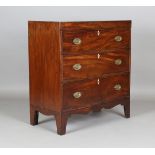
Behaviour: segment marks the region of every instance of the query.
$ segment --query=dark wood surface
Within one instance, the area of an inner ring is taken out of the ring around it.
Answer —
[[[100,53],[100,57],[98,60],[98,54],[94,54],[84,55],[83,54],[74,56],[64,56],[63,61],[63,76],[64,80],[80,79],[87,78],[97,78],[101,77],[105,74],[113,73],[117,73],[122,72],[129,71],[129,52],[127,51],[119,51],[121,52],[116,52]],[[80,64],[82,68],[79,70],[74,70],[73,67],[74,64]],[[121,59],[122,63],[120,65],[116,65],[114,61],[118,59]]]
[[[76,53],[84,51],[97,51],[99,52],[105,50],[111,50],[127,48],[127,50],[130,46],[130,41],[129,43],[130,37],[130,30],[115,30],[111,29],[109,30],[103,30],[99,31],[100,34],[98,37],[97,33],[98,31],[96,30],[97,31],[90,30],[92,31],[66,31],[62,32],[63,43],[63,52],[66,53],[70,52],[70,54],[72,53]],[[73,44],[73,39],[75,38],[79,38],[81,39],[81,43],[82,44],[78,45]],[[120,36],[123,38],[121,42],[119,42],[115,41],[115,36]]]
[[[30,81],[30,122],[33,126],[38,124],[39,111],[40,112],[46,115],[54,115],[56,120],[57,132],[60,136],[66,133],[67,118],[72,114],[85,114],[91,112],[99,112],[103,108],[111,108],[119,104],[123,105],[126,119],[130,117],[130,84],[131,42],[131,21],[120,21],[74,22],[53,22],[33,21],[29,21],[29,67],[30,75],[29,73]],[[82,41],[80,45],[73,45],[73,38],[80,38]],[[82,68],[76,72],[73,68],[73,64],[81,64]],[[82,96],[78,99],[72,96],[76,92],[81,92]],[[122,41],[116,42],[114,38],[118,35],[123,37]],[[114,63],[116,59],[122,59],[122,65],[117,65]],[[121,90],[115,90],[114,87],[116,84],[121,84]],[[99,29],[100,35],[97,34]],[[98,59],[98,54],[100,55]]]
[[[74,82],[69,82],[64,84],[63,89],[63,103],[64,108],[74,108],[83,107],[96,104],[98,103],[98,104],[102,103],[106,105],[107,104],[114,102],[118,99],[119,99],[125,96],[129,96],[129,74],[128,73],[124,74],[120,74],[104,77],[99,79],[100,81],[99,85],[98,82],[98,78],[89,80],[87,79]],[[81,92],[82,94],[82,96],[81,97],[77,99],[73,97],[73,93],[75,93],[76,92]],[[114,87],[116,84],[120,84],[122,86],[121,90],[115,90]]]
[[[61,29],[64,30],[70,30],[68,31],[73,30],[97,30],[108,29],[112,29],[129,28],[130,30],[131,26],[131,20],[127,20],[125,21],[85,21],[81,22],[83,21],[79,22],[62,22],[61,25]]]
[[[61,107],[62,97],[61,76],[62,78],[61,65],[60,42],[60,38],[59,23],[43,23],[29,22],[29,52],[30,80],[30,105],[34,107],[36,107],[40,109],[45,109],[44,111],[47,109],[53,111],[60,111]]]

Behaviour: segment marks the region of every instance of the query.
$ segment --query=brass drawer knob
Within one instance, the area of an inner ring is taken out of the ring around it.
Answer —
[[[73,67],[74,70],[80,70],[82,68],[81,64],[74,64]]]
[[[114,40],[115,38],[115,41],[119,42],[122,41],[122,36],[115,36]]]
[[[115,65],[121,65],[122,64],[122,60],[121,59],[117,59],[113,62],[115,62]]]
[[[82,42],[80,38],[74,38],[73,41],[74,44],[77,45],[81,44],[81,42]]]
[[[77,99],[81,97],[82,95],[82,93],[80,92],[75,92],[74,94],[73,92],[73,97]]]
[[[118,91],[118,90],[122,90],[120,89],[122,88],[120,84],[116,84],[114,87],[114,89]]]

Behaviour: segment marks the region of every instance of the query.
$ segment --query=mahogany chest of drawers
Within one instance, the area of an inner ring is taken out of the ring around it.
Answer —
[[[119,104],[123,105],[126,119],[130,117],[130,64],[131,42],[131,21],[108,21],[86,22],[45,22],[29,21],[28,27],[29,29],[29,67],[30,75],[29,73],[30,81],[30,121],[32,125],[38,124],[38,114],[40,112],[46,115],[54,115],[56,120],[57,129],[57,133],[61,135],[65,134],[67,121],[68,117],[73,114],[93,112],[98,112],[103,108],[111,108]]]

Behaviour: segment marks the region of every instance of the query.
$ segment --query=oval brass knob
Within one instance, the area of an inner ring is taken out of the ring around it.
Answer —
[[[114,40],[115,38],[115,41],[119,42],[122,41],[123,37],[122,39],[122,36],[115,36]]]
[[[74,64],[73,67],[74,70],[80,70],[82,68],[81,64]]]
[[[74,38],[73,41],[74,44],[77,45],[81,44],[81,42],[82,42],[80,38]]]
[[[82,93],[80,92],[75,92],[74,94],[73,92],[73,97],[77,99],[81,97],[82,95]]]
[[[116,84],[114,87],[114,89],[118,91],[118,90],[122,90],[120,89],[122,88],[120,84]]]
[[[115,65],[121,65],[122,64],[122,60],[121,59],[117,59],[113,62],[115,62]]]

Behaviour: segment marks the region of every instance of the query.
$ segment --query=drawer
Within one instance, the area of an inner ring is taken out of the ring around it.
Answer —
[[[125,51],[119,51],[111,52],[96,54],[84,55],[68,56],[64,56],[63,59],[63,76],[64,80],[76,79],[91,78],[97,78],[103,76],[104,74],[115,73],[120,72],[129,71],[129,52],[124,50]]]
[[[102,103],[103,104],[107,105],[110,104],[115,104],[116,101],[124,97],[129,95],[129,74],[120,74],[122,75],[117,75],[113,76],[105,77],[101,79],[83,80],[81,81],[64,83],[63,90],[63,104],[64,108],[73,108],[89,106]]]
[[[90,31],[63,31],[62,34],[62,40],[63,52],[66,53],[88,52],[97,52],[105,50],[121,49],[126,48],[130,48],[130,30],[126,29],[125,30],[119,29],[115,29],[111,30],[104,30],[96,31],[98,30]]]

